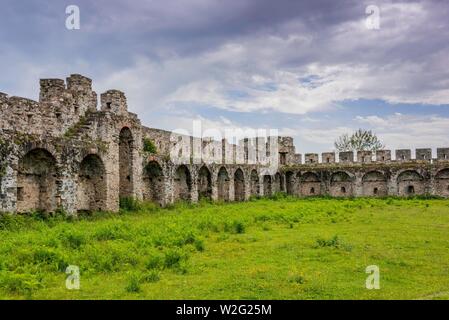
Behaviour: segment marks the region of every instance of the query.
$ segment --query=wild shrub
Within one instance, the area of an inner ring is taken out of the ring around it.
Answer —
[[[121,197],[119,200],[119,205],[120,209],[127,211],[137,211],[141,210],[142,206],[140,201],[132,197]]]
[[[148,270],[157,269],[161,269],[163,268],[165,263],[164,260],[164,255],[161,253],[159,253],[155,252],[154,254],[153,252],[147,260],[145,265]]]
[[[34,291],[42,287],[41,281],[36,275],[26,274],[19,274],[10,272],[2,271],[0,274],[0,287],[14,294],[21,294],[25,295],[29,297]]]
[[[164,254],[164,266],[167,268],[176,268],[181,266],[181,262],[185,260],[187,260],[187,256],[181,249],[177,248],[169,248]]]
[[[86,237],[83,233],[79,232],[76,232],[72,230],[63,230],[59,233],[58,237],[66,248],[77,249],[79,248],[86,243]]]
[[[141,291],[140,282],[141,284],[141,279],[139,274],[133,273],[128,277],[127,282],[127,284],[125,288],[126,291],[130,293],[136,293]]]

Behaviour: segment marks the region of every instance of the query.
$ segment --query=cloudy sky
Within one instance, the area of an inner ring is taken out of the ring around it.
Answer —
[[[318,0],[309,1],[291,0],[148,0],[134,1],[116,0],[76,1],[2,0],[0,27],[0,91],[38,100],[38,78],[63,78],[72,73],[80,73],[94,79],[94,88],[99,94],[112,87],[126,92],[130,111],[138,113],[144,125],[171,130],[179,128],[191,129],[193,119],[201,119],[204,127],[277,128],[282,134],[294,136],[298,152],[320,152],[332,150],[335,137],[358,128],[373,129],[389,148],[449,147],[449,8],[447,0],[402,1]],[[77,5],[80,10],[80,30],[68,30],[65,25],[67,5]],[[367,5],[376,5],[380,11],[380,29],[367,28]]]

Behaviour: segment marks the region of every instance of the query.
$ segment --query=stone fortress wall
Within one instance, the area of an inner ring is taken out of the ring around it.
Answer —
[[[104,210],[118,211],[120,198],[130,197],[158,202],[162,206],[181,200],[196,202],[202,198],[225,201],[244,201],[253,196],[267,196],[277,192],[284,192],[301,197],[323,195],[339,197],[356,196],[393,196],[427,195],[449,196],[449,148],[437,148],[437,157],[433,159],[431,149],[416,149],[416,159],[411,159],[411,150],[395,150],[396,159],[392,161],[391,150],[379,150],[375,154],[365,151],[357,152],[355,160],[352,152],[333,153],[311,154],[296,154],[292,137],[268,137],[246,138],[231,142],[175,134],[171,132],[142,126],[136,114],[128,112],[126,97],[122,91],[110,90],[100,95],[100,106],[97,110],[97,95],[92,89],[92,81],[84,76],[74,74],[65,79],[41,79],[39,102],[0,93],[0,212],[13,212],[22,213],[39,210],[51,212],[62,209],[71,214],[84,211]],[[148,139],[154,143],[158,152],[154,154],[144,151],[144,141]]]

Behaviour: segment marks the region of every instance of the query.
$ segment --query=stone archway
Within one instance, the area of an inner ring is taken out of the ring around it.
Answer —
[[[234,176],[234,197],[235,201],[244,201],[245,199],[245,184],[243,171],[239,168],[235,171]]]
[[[119,137],[119,198],[133,197],[133,191],[133,136],[131,131],[128,127],[124,127],[120,132]]]
[[[424,179],[417,171],[413,170],[405,170],[399,174],[397,179],[398,191],[398,196],[411,196],[423,194],[425,193]]]
[[[295,193],[295,175],[293,172],[289,171],[286,174],[286,188],[287,194],[292,195]]]
[[[211,199],[212,191],[212,183],[211,174],[209,170],[206,166],[204,166],[199,170],[198,177],[198,197],[200,200],[203,199]]]
[[[250,180],[251,195],[254,196],[258,196],[260,193],[259,176],[256,169],[255,171],[255,169],[251,171]]]
[[[44,149],[38,148],[30,151],[19,160],[17,182],[17,211],[20,213],[29,212],[34,210],[52,212],[56,210],[59,204],[57,200],[58,196],[57,187],[57,171],[56,160],[50,152]]]
[[[303,196],[314,196],[321,195],[321,180],[317,174],[313,172],[305,172],[300,178],[300,194]]]
[[[180,165],[177,169],[175,173],[174,182],[174,200],[177,201],[179,200],[184,201],[191,201],[191,192],[192,184],[191,175],[189,169],[184,165]]]
[[[98,155],[90,154],[83,159],[80,165],[78,178],[77,199],[77,211],[98,211],[106,209],[106,192],[105,169],[104,165],[101,159]]]
[[[264,196],[271,196],[273,192],[272,187],[272,177],[269,175],[264,175],[263,178],[264,192]]]
[[[365,174],[362,178],[362,191],[364,196],[386,196],[388,193],[387,180],[384,174],[378,171],[370,171]]]
[[[349,174],[343,171],[340,171],[336,172],[331,175],[330,184],[330,195],[336,197],[345,197],[352,196],[353,186],[353,180]]]
[[[165,204],[164,193],[165,195],[165,179],[162,168],[159,163],[155,161],[151,161],[146,165],[144,169],[144,173],[143,182],[144,182],[143,195],[144,200],[152,201],[162,206]]]
[[[448,168],[440,170],[436,175],[435,178],[436,187],[435,185],[436,190],[435,190],[437,195],[445,197],[449,197],[449,168]]]
[[[228,173],[225,167],[221,167],[218,173],[217,181],[218,193],[218,200],[225,201],[229,201],[229,200],[230,179]]]

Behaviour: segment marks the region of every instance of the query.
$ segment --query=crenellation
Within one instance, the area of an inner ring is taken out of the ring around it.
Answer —
[[[118,90],[109,90],[101,94],[101,110],[107,112],[111,112],[118,115],[128,115],[127,101],[126,97],[124,93]]]
[[[314,153],[306,153],[305,156],[305,163],[308,164],[314,164],[319,163],[319,159],[318,154]]]
[[[437,148],[437,160],[442,161],[449,161],[449,148]]]
[[[395,153],[396,157],[396,161],[410,161],[411,159],[411,150],[409,149],[400,149],[395,151],[397,152]]]
[[[322,163],[335,163],[335,158],[336,160],[335,153],[336,152],[323,152],[322,155],[321,160],[322,158]]]
[[[354,152],[352,151],[348,151],[344,152],[339,152],[339,162],[342,163],[350,163],[354,162]]]
[[[322,152],[320,161],[318,153],[306,153],[302,164],[302,154],[296,153],[292,137],[262,137],[240,138],[236,141],[215,140],[211,137],[197,137],[143,126],[136,114],[128,112],[125,93],[117,90],[108,90],[100,96],[101,106],[97,111],[97,95],[92,89],[92,80],[79,74],[72,74],[66,79],[42,79],[39,102],[24,98],[0,94],[0,211],[17,212],[65,210],[69,214],[86,211],[106,210],[118,211],[120,198],[127,197],[152,201],[162,206],[178,201],[197,201],[203,198],[222,201],[246,201],[252,196],[271,195],[276,192],[284,192],[301,197],[324,195],[339,197],[362,196],[411,196],[428,194],[449,198],[449,148],[437,148],[437,162],[432,157],[431,149],[416,149],[416,160],[411,160],[411,150],[396,150],[396,161],[391,161],[391,150],[379,150],[375,152],[375,162],[371,151],[357,151],[357,161],[354,163],[354,151],[340,152],[338,163],[334,152]],[[147,139],[153,143],[156,150],[143,149]]]
[[[391,161],[391,150],[377,150],[376,153],[376,162],[386,162]]]
[[[372,151],[357,151],[357,161],[360,163],[371,163],[372,161]]]
[[[429,148],[424,148],[420,149],[416,149],[415,152],[416,156],[416,160],[429,161],[433,160],[432,159],[432,150]]]

